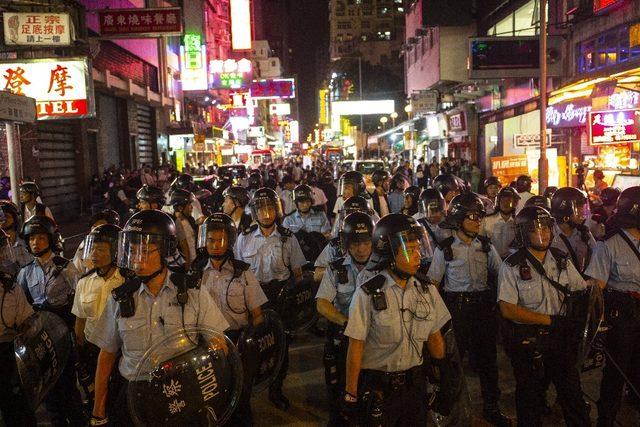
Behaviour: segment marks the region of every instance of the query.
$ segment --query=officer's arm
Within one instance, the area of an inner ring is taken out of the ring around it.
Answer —
[[[444,340],[440,331],[437,331],[429,336],[427,343],[427,348],[432,358],[437,359],[443,359],[445,356],[445,344]]]
[[[186,240],[182,240],[179,242],[179,246],[184,256],[185,260],[185,266],[188,270],[190,266],[190,249],[187,240],[185,239]]]
[[[551,325],[551,318],[548,314],[537,313],[515,304],[504,302],[506,301],[499,301],[499,305],[501,314],[505,319],[524,324],[537,325],[544,325],[546,326]]]
[[[263,314],[262,308],[260,307],[251,310],[252,326],[256,327],[262,323],[264,319]]]
[[[321,282],[325,272],[326,267],[316,267],[314,271],[314,275],[313,277],[315,282]]]
[[[92,415],[97,417],[104,418],[106,417],[106,406],[108,394],[108,386],[109,378],[112,372],[116,359],[117,354],[109,352],[105,350],[101,350],[99,354],[98,359],[95,380],[95,400]]]
[[[333,304],[329,301],[323,298],[316,298],[316,306],[318,313],[326,318],[330,321],[341,326],[342,326],[348,321],[348,317],[339,312]]]
[[[361,365],[364,347],[364,341],[351,338],[350,337],[346,363],[346,384],[345,388],[346,392],[354,396],[358,396],[358,381],[361,368]]]
[[[74,329],[77,342],[80,346],[84,345],[85,341],[84,329],[85,327],[86,319],[81,317],[76,317]]]

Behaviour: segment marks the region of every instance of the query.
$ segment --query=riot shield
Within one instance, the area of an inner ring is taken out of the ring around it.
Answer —
[[[453,329],[450,322],[441,329],[446,348],[445,358],[449,368],[445,371],[435,367],[429,358],[425,345],[424,354],[424,363],[428,381],[428,403],[431,419],[436,426],[461,426],[470,425],[471,419],[471,404],[467,388],[462,364],[458,350]]]
[[[327,244],[327,240],[323,234],[318,232],[307,232],[303,230],[299,230],[295,235],[299,243],[305,257],[308,262],[313,264]]]
[[[260,325],[243,330],[239,342],[239,348],[244,365],[251,364],[252,366],[251,372],[254,372],[253,385],[252,389],[255,394],[265,389],[272,383],[280,369],[285,356],[286,346],[286,339],[284,327],[279,315],[274,311],[266,308],[263,312],[263,321]]]
[[[200,425],[218,426],[224,424],[237,405],[242,385],[242,366],[239,354],[233,343],[222,334],[207,328],[193,327],[174,332],[152,346],[145,354],[136,369],[135,379],[129,383],[128,390],[129,409],[135,424],[139,426]]]
[[[316,308],[315,297],[319,284],[315,282],[312,277],[304,277],[300,280],[296,281],[290,280],[282,289],[278,297],[277,304],[277,311],[280,315],[286,332],[296,332],[305,331],[314,324],[318,316]]]
[[[592,352],[592,347],[601,327],[604,316],[604,303],[602,291],[600,287],[596,285],[592,285],[586,290],[580,292],[574,302],[574,306],[572,316],[576,321],[578,334],[577,365],[580,369],[585,363],[589,366],[593,361],[588,363],[587,359],[601,359],[601,355]]]
[[[31,407],[35,410],[55,384],[60,376],[71,354],[72,342],[72,336],[66,324],[59,316],[47,311],[38,311],[31,316],[21,325],[19,334],[14,338],[14,346],[17,368],[24,393]]]

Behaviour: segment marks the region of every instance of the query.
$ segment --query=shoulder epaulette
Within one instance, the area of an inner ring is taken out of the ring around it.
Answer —
[[[505,260],[506,263],[511,266],[517,266],[521,264],[526,258],[526,252],[525,254],[526,249],[521,248],[507,257]]]
[[[88,271],[81,275],[79,279],[82,279],[91,275],[97,271],[97,268],[95,268],[88,270]]]
[[[442,240],[438,245],[440,249],[443,249],[447,247],[451,247],[451,246],[454,241],[455,240],[453,236],[449,236],[448,238]]]
[[[562,250],[555,247],[550,247],[549,249],[553,256],[556,260],[561,260],[565,259],[565,260],[569,258],[569,254],[567,252],[563,251]]]
[[[288,229],[287,228],[282,226],[283,225],[277,225],[277,229],[280,234],[284,237],[291,237],[293,233]]]
[[[69,262],[67,259],[57,255],[54,255],[52,258],[52,262],[58,267],[63,268],[67,266]]]
[[[234,277],[238,277],[244,272],[248,270],[250,266],[250,264],[243,262],[243,261],[232,258],[231,261],[232,265],[234,269]]]
[[[258,224],[254,224],[252,225],[251,225],[242,231],[242,234],[245,235],[251,234],[253,232],[258,228]]]
[[[338,268],[342,265],[344,261],[344,257],[340,257],[338,258],[333,260],[329,263],[331,268],[333,269],[337,269]]]
[[[385,276],[378,274],[365,282],[361,286],[364,292],[368,295],[378,292],[383,287],[386,280]]]

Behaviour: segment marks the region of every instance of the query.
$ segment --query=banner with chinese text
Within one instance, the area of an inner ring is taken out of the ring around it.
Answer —
[[[36,100],[37,120],[50,119],[75,119],[95,116],[93,97],[92,82],[89,73],[91,69],[87,58],[46,58],[48,59],[24,60],[17,62],[0,62],[0,90],[7,90],[16,94],[29,96]]]
[[[181,8],[148,8],[144,9],[109,9],[98,11],[100,27],[100,33],[102,37],[124,38],[131,37],[139,38],[144,37],[156,37],[182,34],[182,23]]]
[[[3,22],[5,45],[12,45],[47,46],[66,46],[70,45],[72,38],[72,30],[68,13],[27,13],[3,12]]]
[[[529,174],[528,162],[527,155],[524,154],[520,155],[492,157],[490,160],[491,164],[491,174],[499,178],[503,186],[507,186],[519,176]]]

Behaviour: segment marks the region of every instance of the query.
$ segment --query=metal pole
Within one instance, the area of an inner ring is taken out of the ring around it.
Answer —
[[[5,128],[6,128],[7,145],[9,170],[12,200],[17,206],[19,203],[19,188],[15,150],[17,143],[16,139],[15,126],[12,122],[6,122]]]
[[[541,194],[548,185],[548,168],[549,168],[546,150],[547,146],[546,121],[547,93],[547,33],[546,10],[547,0],[540,0],[540,7],[539,11],[540,17],[540,92],[540,156],[538,168],[538,179],[539,185],[538,190]]]
[[[362,75],[362,59],[359,55],[358,59],[359,77],[359,98],[362,102],[363,98]],[[363,133],[364,132],[363,125],[363,115],[360,115],[360,129]]]

